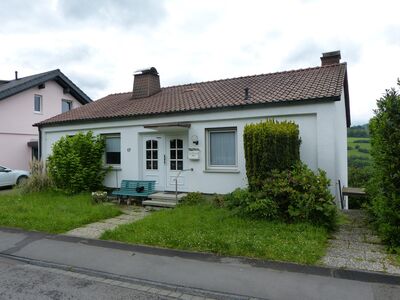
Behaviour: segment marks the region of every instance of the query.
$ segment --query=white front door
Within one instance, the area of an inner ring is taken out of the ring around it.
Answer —
[[[186,179],[187,171],[183,170],[188,169],[187,164],[187,137],[183,135],[178,135],[176,136],[166,136],[166,186],[166,190],[171,191],[175,191],[176,187],[176,180],[177,184],[178,191],[185,191],[186,183]]]
[[[165,140],[163,135],[154,135],[150,136],[143,136],[143,180],[152,180],[156,181],[155,189],[163,191],[165,188]]]
[[[169,135],[160,134],[156,135],[147,135],[143,137],[143,180],[152,180],[156,181],[156,190],[163,191],[175,191],[177,182],[178,191],[186,191],[186,181],[187,171],[183,171],[188,168],[187,166],[187,137],[183,135]]]

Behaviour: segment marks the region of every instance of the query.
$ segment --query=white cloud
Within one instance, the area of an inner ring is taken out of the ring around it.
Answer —
[[[56,0],[0,2],[0,16],[2,20],[0,31],[0,78],[12,78],[14,70],[19,70],[21,76],[52,69],[59,68],[94,99],[116,92],[128,91],[132,88],[133,70],[154,65],[158,69],[163,86],[175,84],[278,71],[319,65],[322,51],[342,50],[342,60],[348,62],[352,123],[363,123],[371,117],[375,102],[387,88],[394,86],[400,70],[398,55],[400,48],[400,19],[396,16],[400,6],[396,1],[325,1],[321,0],[305,1],[225,1],[219,0],[188,1],[183,0],[167,1],[132,1],[124,0],[78,1]]]

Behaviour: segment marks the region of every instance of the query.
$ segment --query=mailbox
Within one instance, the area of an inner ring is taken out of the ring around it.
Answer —
[[[188,151],[188,156],[189,160],[199,160],[200,158],[200,149],[196,148],[189,148]]]

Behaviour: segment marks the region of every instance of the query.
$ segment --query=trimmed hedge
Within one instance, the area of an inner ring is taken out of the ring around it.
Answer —
[[[250,190],[258,190],[261,186],[264,180],[270,176],[272,170],[289,170],[296,162],[300,161],[300,145],[301,141],[299,137],[299,130],[298,125],[293,122],[284,121],[280,122],[273,120],[268,120],[257,124],[249,124],[245,126],[244,133],[244,145],[246,164],[246,171]]]

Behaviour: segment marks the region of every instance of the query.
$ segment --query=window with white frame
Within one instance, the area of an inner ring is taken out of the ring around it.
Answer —
[[[37,113],[41,113],[42,111],[42,96],[40,95],[34,95],[34,112]]]
[[[62,99],[62,113],[69,111],[72,109],[72,102],[73,101],[69,100]]]
[[[207,141],[207,169],[218,169],[237,168],[237,128],[216,128],[214,129],[206,129]]]
[[[120,134],[108,134],[104,136],[106,144],[105,157],[105,163],[108,165],[120,165],[121,161],[121,147]]]

